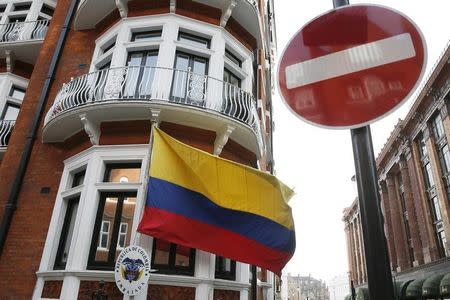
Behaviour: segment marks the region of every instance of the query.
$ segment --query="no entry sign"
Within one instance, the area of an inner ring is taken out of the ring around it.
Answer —
[[[282,97],[292,111],[305,121],[328,128],[357,128],[368,124],[382,117],[398,107],[413,92],[424,72],[426,60],[425,42],[420,31],[414,23],[404,15],[386,7],[370,5],[350,5],[333,10],[313,20],[296,33],[283,52],[278,69],[278,82]]]

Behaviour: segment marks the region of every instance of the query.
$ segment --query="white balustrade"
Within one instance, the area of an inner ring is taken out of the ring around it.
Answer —
[[[15,22],[3,24],[0,24],[0,42],[14,42],[32,40],[39,40],[44,39],[48,29],[49,24],[49,20],[36,20],[38,21],[22,22]]]
[[[252,94],[244,91],[237,86],[205,75],[177,69],[154,67],[129,66],[101,70],[78,77],[63,85],[45,119],[45,125],[60,114],[82,106],[108,102],[112,104],[127,101],[133,102],[150,101],[166,101],[173,104],[195,107],[216,112],[241,122],[252,128],[257,137],[259,146],[263,147],[262,134],[256,109],[256,104]]]
[[[0,147],[6,147],[8,144],[9,139],[11,135],[15,122],[14,120],[0,120]]]

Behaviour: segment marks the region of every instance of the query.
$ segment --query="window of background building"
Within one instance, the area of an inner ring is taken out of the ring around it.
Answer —
[[[102,249],[108,249],[108,244],[110,232],[110,221],[108,221],[102,220],[102,223],[101,223],[99,235],[98,244],[97,248],[101,250]]]
[[[437,113],[432,120],[432,127],[434,135],[435,135],[436,141],[443,137],[444,137],[444,129],[442,119],[440,113]]]
[[[153,239],[152,264],[152,268],[157,269],[157,273],[170,274],[176,274],[194,276],[195,256],[195,249],[179,245],[162,240],[158,239]]]
[[[128,224],[129,223],[124,222],[123,221],[120,225],[118,243],[118,248],[124,248],[127,243]]]

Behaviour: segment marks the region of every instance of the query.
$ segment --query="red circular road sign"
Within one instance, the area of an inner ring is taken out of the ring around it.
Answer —
[[[425,42],[418,27],[405,15],[386,7],[370,5],[349,5],[328,12],[311,21],[296,33],[283,52],[278,69],[278,82],[282,97],[292,111],[302,119],[315,125],[330,128],[355,128],[363,126],[381,118],[396,108],[411,95],[423,75],[426,62],[426,51]]]

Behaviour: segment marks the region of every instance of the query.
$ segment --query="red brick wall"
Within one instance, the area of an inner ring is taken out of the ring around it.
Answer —
[[[33,291],[36,279],[35,273],[38,269],[47,232],[50,218],[62,169],[62,157],[64,153],[49,145],[41,145],[39,135],[34,147],[18,200],[18,207],[15,212],[3,252],[0,258],[0,271],[1,293],[2,297],[11,297],[15,299],[30,299]],[[24,101],[4,158],[0,167],[0,214],[3,218],[4,208],[15,176],[28,132],[45,79],[58,36],[67,11],[69,0],[60,0],[43,45],[43,50],[34,68]],[[52,188],[49,194],[39,194],[42,186],[48,186]],[[11,266],[14,266],[14,272],[11,271]]]
[[[45,281],[44,286],[41,297],[44,298],[52,298],[59,299],[61,292],[63,282],[61,281]]]
[[[214,292],[213,299],[216,300],[239,300],[240,298],[240,293],[239,291],[223,290],[219,290],[215,289]]]
[[[148,292],[147,297],[148,300],[195,300],[195,288],[191,287],[163,286],[165,285],[154,285],[150,284],[148,288]]]
[[[78,300],[90,300],[93,292],[97,291],[99,288],[99,281],[81,281],[80,284],[78,296]],[[105,282],[104,289],[104,290],[108,296],[108,300],[121,300],[123,299],[123,295],[119,290],[116,285],[115,282]]]
[[[176,13],[180,15],[199,20],[216,25],[220,25],[221,10],[216,8],[212,7],[190,0],[177,0],[176,7]]]

